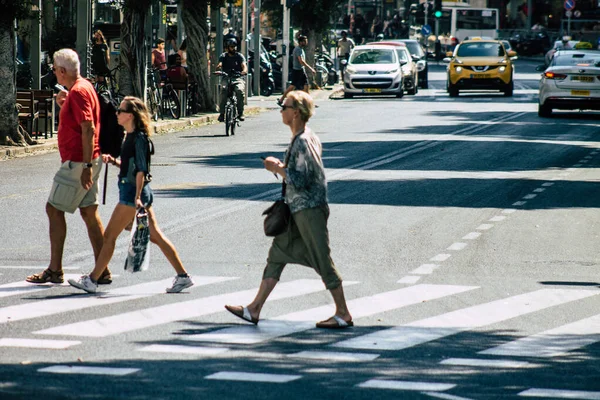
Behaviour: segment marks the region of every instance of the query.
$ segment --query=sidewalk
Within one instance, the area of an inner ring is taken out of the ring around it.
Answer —
[[[155,129],[157,134],[163,134],[206,125],[216,123],[219,114],[214,111],[209,113],[203,113],[190,117],[181,118],[177,120],[171,119],[160,120],[154,123]],[[18,157],[28,156],[57,150],[57,135],[53,135],[53,137],[48,139],[36,139],[38,144],[26,147],[6,146],[0,146],[0,161],[6,160]],[[276,101],[280,95],[274,94],[268,97],[260,96],[253,96],[248,98],[248,103],[245,109],[245,115],[253,115],[271,109],[277,108]],[[310,93],[317,100],[323,100],[328,98],[335,92],[336,86],[332,89],[316,90]]]

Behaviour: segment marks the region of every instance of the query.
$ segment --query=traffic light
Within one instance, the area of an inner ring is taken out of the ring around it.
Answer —
[[[438,19],[442,17],[442,0],[434,0],[434,2],[433,13],[435,18]]]

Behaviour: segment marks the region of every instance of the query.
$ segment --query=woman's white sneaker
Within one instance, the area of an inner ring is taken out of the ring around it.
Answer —
[[[93,282],[89,276],[90,275],[84,275],[79,278],[79,280],[69,279],[68,282],[70,285],[74,287],[85,291],[89,293],[95,293],[97,290],[97,284]]]
[[[184,277],[176,276],[173,281],[173,283],[171,287],[170,288],[166,288],[166,292],[169,293],[178,293],[182,291],[182,290],[190,287],[194,285],[194,283],[190,276]]]

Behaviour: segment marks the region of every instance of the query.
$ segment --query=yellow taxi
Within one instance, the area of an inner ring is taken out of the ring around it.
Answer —
[[[460,90],[498,90],[509,96],[513,96],[513,76],[514,68],[510,58],[517,56],[514,51],[507,51],[501,42],[496,40],[488,40],[477,39],[473,40],[465,40],[457,46],[450,57],[444,58],[444,62],[448,63],[447,72],[447,91],[451,97],[457,97]]]

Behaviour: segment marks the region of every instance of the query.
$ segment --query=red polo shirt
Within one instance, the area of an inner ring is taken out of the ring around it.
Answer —
[[[73,86],[70,90],[60,111],[60,120],[58,130],[58,145],[62,163],[68,160],[76,162],[83,162],[82,135],[81,123],[85,121],[92,121],[95,129],[94,140],[94,147],[92,157],[94,159],[100,156],[99,138],[100,126],[100,106],[98,97],[91,83],[83,78],[78,78]]]

